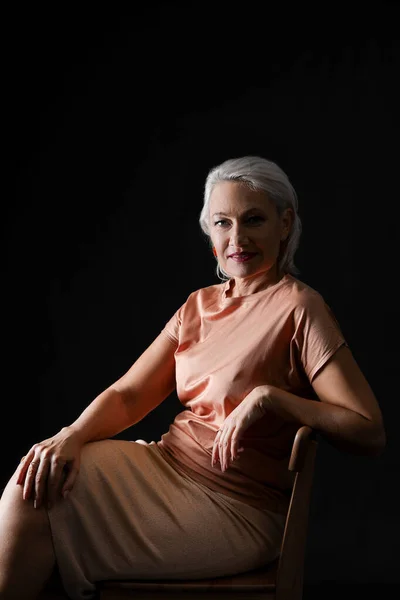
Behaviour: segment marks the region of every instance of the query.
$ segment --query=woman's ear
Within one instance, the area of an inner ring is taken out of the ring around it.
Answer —
[[[283,212],[281,216],[281,240],[282,242],[286,240],[290,233],[292,226],[294,218],[293,208],[286,208]]]

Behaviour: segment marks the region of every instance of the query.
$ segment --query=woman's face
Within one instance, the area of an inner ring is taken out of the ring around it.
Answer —
[[[251,190],[245,184],[237,182],[220,182],[214,187],[210,196],[210,232],[211,240],[216,250],[220,267],[231,277],[243,278],[264,272],[273,276],[277,276],[277,268],[276,264],[280,249],[281,242],[285,240],[289,234],[293,215],[292,209],[287,209],[279,216],[275,206],[265,192]]]

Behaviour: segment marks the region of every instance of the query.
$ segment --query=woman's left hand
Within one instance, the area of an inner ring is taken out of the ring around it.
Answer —
[[[218,431],[215,438],[212,453],[212,467],[219,460],[222,472],[227,469],[231,461],[236,459],[243,448],[239,447],[239,442],[244,431],[251,425],[265,415],[266,409],[264,385],[264,389],[258,388],[254,388],[228,416],[221,427]]]

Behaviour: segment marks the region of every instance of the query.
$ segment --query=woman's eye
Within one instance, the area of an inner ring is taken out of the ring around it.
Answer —
[[[265,221],[265,218],[259,215],[253,215],[245,219],[247,220],[244,222],[250,225],[257,225],[260,223]],[[230,224],[229,223],[226,219],[220,219],[214,222],[214,226],[220,227],[224,227]]]
[[[250,224],[257,224],[264,221],[264,218],[258,215],[252,215],[254,216],[250,216],[247,220]]]

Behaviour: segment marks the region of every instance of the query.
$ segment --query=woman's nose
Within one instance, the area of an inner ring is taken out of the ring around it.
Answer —
[[[248,241],[248,237],[244,227],[241,225],[236,224],[232,226],[230,233],[230,239],[229,241],[231,246],[237,246],[244,243]]]

